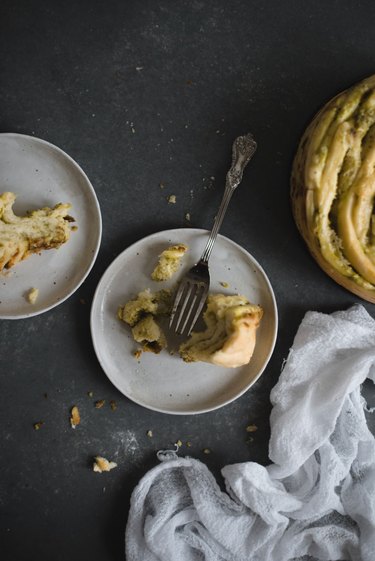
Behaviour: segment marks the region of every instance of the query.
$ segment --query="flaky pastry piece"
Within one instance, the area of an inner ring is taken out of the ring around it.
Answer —
[[[250,360],[253,354],[256,342],[256,332],[263,314],[263,310],[260,306],[252,304],[243,296],[233,295],[214,294],[208,296],[207,307],[203,317],[206,327],[205,331],[199,332],[193,332],[188,341],[180,346],[179,352],[185,362],[202,361],[225,367],[236,367],[247,364]]]
[[[158,263],[152,273],[151,278],[155,281],[164,281],[169,279],[177,272],[179,268],[181,263],[181,259],[188,249],[187,245],[181,243],[181,244],[174,245],[169,247],[160,254]]]
[[[48,249],[57,248],[69,240],[71,229],[69,222],[75,221],[67,214],[72,205],[59,203],[52,208],[47,207],[30,212],[27,216],[16,216],[12,208],[16,198],[15,194],[11,192],[6,192],[0,195],[0,271],[10,268],[33,253]]]
[[[303,135],[293,165],[291,194],[294,214],[298,228],[305,239],[313,255],[328,274],[345,287],[375,302],[375,217],[374,208],[375,186],[375,74],[343,92],[327,103],[315,117]]]

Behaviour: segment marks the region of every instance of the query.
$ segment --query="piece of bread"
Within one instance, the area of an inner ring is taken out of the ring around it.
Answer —
[[[344,287],[365,299],[375,303],[375,218],[374,207],[375,183],[375,74],[338,95],[326,104],[313,119],[303,135],[294,160],[291,181],[291,194],[293,213],[299,230],[306,242],[310,251],[323,270]]]
[[[141,344],[142,350],[158,354],[161,350],[167,346],[167,342],[164,334],[159,324],[155,321],[155,317],[165,316],[170,313],[171,305],[171,290],[163,289],[154,293],[149,289],[145,289],[139,293],[135,298],[129,301],[123,306],[118,309],[118,318],[132,327],[132,334],[135,341]]]
[[[148,314],[135,325],[132,329],[132,334],[135,341],[141,344],[142,350],[158,354],[167,344],[166,339],[163,332],[151,314]]]
[[[179,269],[181,263],[181,259],[188,249],[188,246],[184,244],[177,244],[169,247],[160,254],[158,263],[153,271],[151,275],[152,280],[160,282],[170,279]]]
[[[69,240],[71,230],[70,223],[75,220],[68,215],[71,205],[59,203],[52,208],[47,207],[30,212],[27,216],[16,216],[12,208],[16,198],[15,194],[11,192],[6,192],[0,195],[0,272],[5,268],[10,268],[33,253],[37,253],[43,250],[59,247]]]
[[[253,355],[256,341],[256,332],[263,314],[262,308],[249,302],[244,296],[215,294],[208,296],[207,308],[203,316],[206,327],[205,331],[192,333],[188,341],[180,346],[179,352],[185,362],[201,361],[225,367],[236,367],[247,364]]]
[[[171,294],[170,290],[164,289],[153,293],[149,288],[139,292],[135,298],[129,301],[123,306],[119,307],[118,312],[118,317],[123,321],[132,327],[136,325],[142,318],[149,314],[156,315],[164,315],[169,313],[171,304]]]

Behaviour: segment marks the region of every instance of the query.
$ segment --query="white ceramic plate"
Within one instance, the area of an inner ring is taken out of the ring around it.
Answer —
[[[43,140],[30,136],[11,133],[0,134],[0,193],[11,190],[18,196],[13,208],[16,214],[24,215],[25,211],[67,202],[73,204],[70,213],[76,220],[78,230],[72,233],[68,242],[59,248],[32,255],[6,272],[0,273],[0,319],[17,319],[37,315],[50,309],[67,299],[82,283],[94,264],[99,248],[101,237],[101,218],[99,206],[94,190],[88,178],[76,162],[59,148]],[[39,296],[36,304],[31,305],[24,296],[32,287],[39,288]]]
[[[138,360],[133,355],[136,345],[132,338],[129,327],[117,318],[117,308],[146,287],[156,290],[175,284],[175,279],[165,283],[153,282],[150,277],[158,256],[169,244],[186,243],[190,249],[184,258],[181,274],[198,260],[204,248],[208,233],[204,230],[186,228],[163,231],[144,238],[128,248],[117,257],[105,272],[96,290],[91,311],[91,330],[95,351],[103,369],[113,384],[126,396],[135,402],[150,409],[171,414],[194,414],[214,410],[238,398],[257,380],[265,368],[273,352],[277,331],[277,308],[272,288],[263,270],[254,258],[237,244],[225,237],[219,235],[210,259],[211,291],[231,294],[236,293],[242,294],[254,303],[260,304],[264,310],[264,316],[258,330],[256,348],[249,365],[233,369],[220,367],[204,363],[184,363],[178,355],[171,356],[165,349],[158,355],[144,352]],[[228,288],[223,288],[221,282],[230,284]]]

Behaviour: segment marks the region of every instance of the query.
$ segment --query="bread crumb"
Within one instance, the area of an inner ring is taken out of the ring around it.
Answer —
[[[208,455],[209,453],[210,455],[211,451],[209,448],[205,448],[204,450],[203,448],[203,453]]]
[[[117,463],[110,461],[109,462],[106,458],[99,456],[94,457],[93,470],[95,472],[101,473],[104,472],[108,472],[117,467]]]
[[[229,288],[229,284],[227,282],[223,281],[222,282],[221,280],[220,285],[225,288]]]
[[[153,432],[152,430],[148,430],[146,434],[149,438],[152,438],[153,436]]]
[[[92,398],[94,394],[93,391],[88,391],[87,393],[88,397]]]
[[[182,441],[179,439],[178,439],[175,444],[179,449],[182,445]]]
[[[170,195],[168,198],[168,203],[172,204],[176,204],[176,195]]]
[[[80,415],[79,410],[77,406],[73,406],[71,410],[71,414],[70,421],[71,426],[73,429],[77,428],[75,427],[80,424]]]
[[[192,445],[193,444],[189,441],[187,441],[186,444],[187,447],[191,447]]]
[[[115,400],[111,400],[110,403],[111,410],[114,411],[117,409],[117,404]]]
[[[35,304],[38,298],[39,294],[39,289],[37,288],[31,288],[28,292],[26,296],[28,302],[33,305]]]
[[[189,212],[188,211],[185,215],[185,219],[188,221],[192,220],[191,219],[191,216]]]
[[[41,421],[34,423],[34,425],[33,426],[35,430],[40,430],[40,429],[44,423],[43,421]]]
[[[103,399],[101,400],[96,401],[94,405],[95,405],[95,408],[99,409],[103,407],[105,403],[105,400]]]
[[[258,427],[254,424],[250,425],[249,424],[246,428],[246,432],[250,433],[255,432],[258,430]]]
[[[133,356],[137,359],[139,359],[142,353],[142,350],[140,349],[136,349],[138,350],[134,351]]]

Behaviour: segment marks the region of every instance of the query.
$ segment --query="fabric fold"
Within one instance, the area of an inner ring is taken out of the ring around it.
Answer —
[[[269,456],[272,463],[266,467],[253,462],[244,462],[227,466],[222,469],[227,492],[223,492],[206,466],[198,460],[165,455],[162,463],[146,474],[133,492],[126,532],[126,553],[129,561],[287,561],[308,555],[315,559],[329,561],[375,561],[375,440],[366,423],[361,385],[368,378],[375,382],[375,322],[362,306],[354,306],[348,310],[329,315],[316,312],[308,312],[301,323],[280,378],[270,395],[273,406],[270,419],[271,429]]]

